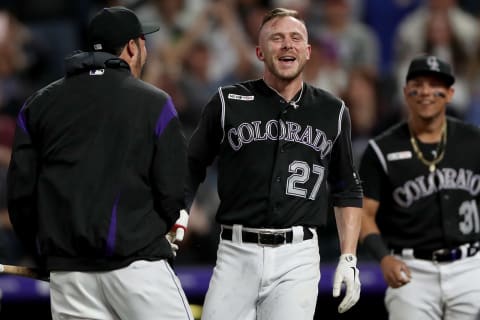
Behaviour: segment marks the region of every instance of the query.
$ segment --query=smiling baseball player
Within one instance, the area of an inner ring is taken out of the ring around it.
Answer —
[[[380,263],[384,277],[389,286],[386,293],[385,302],[391,320],[427,319],[450,320],[476,319],[480,311],[480,219],[478,207],[480,199],[480,155],[477,151],[480,140],[480,129],[446,116],[446,108],[454,93],[453,84],[455,80],[450,65],[434,56],[422,55],[412,60],[407,74],[404,95],[409,111],[408,120],[396,125],[371,141],[362,159],[360,168],[365,194],[361,236],[365,246]]]
[[[320,260],[316,228],[325,224],[329,195],[334,203],[342,254],[335,274],[333,295],[339,297],[342,283],[346,283],[346,293],[339,306],[339,312],[345,312],[359,300],[360,285],[355,253],[360,225],[362,194],[360,183],[353,165],[350,138],[350,120],[348,110],[342,101],[328,93],[302,82],[302,71],[311,53],[306,28],[294,10],[275,9],[266,15],[261,26],[256,54],[265,66],[263,78],[220,88],[205,108],[200,122],[190,141],[188,155],[189,165],[188,194],[191,199],[206,175],[206,168],[218,156],[218,189],[221,202],[216,217],[222,228],[216,264],[205,301],[202,320],[243,319],[312,319],[315,311],[320,275],[319,264]]]

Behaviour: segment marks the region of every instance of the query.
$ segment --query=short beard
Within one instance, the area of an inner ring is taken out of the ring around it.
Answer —
[[[142,57],[143,59],[141,51],[139,53],[139,55],[137,61],[135,62],[135,66],[137,69],[139,73],[139,77],[141,77],[142,73],[143,66],[142,63]],[[139,49],[140,50],[140,47]]]
[[[141,42],[137,39],[135,39],[135,43],[137,47],[139,52],[138,57],[139,58],[135,61],[134,62],[133,66],[138,74],[138,78],[141,78],[143,69],[142,60],[143,58],[140,43]]]

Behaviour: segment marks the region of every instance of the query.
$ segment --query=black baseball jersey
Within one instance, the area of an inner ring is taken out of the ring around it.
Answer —
[[[187,189],[187,197],[193,198],[198,186],[205,179],[206,169],[218,156],[218,192],[221,201],[216,218],[220,224],[240,224],[250,227],[289,227],[295,225],[318,226],[325,224],[328,201],[331,192],[333,205],[341,207],[349,206],[362,207],[362,194],[360,182],[352,161],[349,112],[341,100],[324,91],[305,84],[292,101],[288,102],[262,80],[253,80],[226,87],[221,87],[205,107],[200,121],[190,141],[188,151],[189,175]]]
[[[437,165],[437,169],[431,173],[428,167],[419,160],[412,147],[407,123],[403,122],[392,127],[379,136],[370,141],[360,164],[360,176],[362,177],[365,196],[379,201],[380,205],[376,217],[380,231],[390,247],[412,248],[430,250],[455,246],[480,239],[480,231],[478,205],[480,198],[480,153],[477,148],[480,138],[480,129],[452,118],[447,118],[447,137],[444,157]],[[427,159],[432,160],[431,150],[435,150],[435,145],[420,143],[420,147]]]

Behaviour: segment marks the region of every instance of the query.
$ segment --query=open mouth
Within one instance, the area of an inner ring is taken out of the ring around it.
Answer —
[[[278,59],[282,62],[289,63],[296,61],[296,58],[292,56],[283,56]]]

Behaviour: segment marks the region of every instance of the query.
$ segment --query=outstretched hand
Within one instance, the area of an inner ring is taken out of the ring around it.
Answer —
[[[333,287],[333,297],[339,297],[342,287],[342,283],[344,283],[346,288],[344,297],[338,307],[338,312],[343,313],[348,310],[357,303],[360,297],[361,285],[359,278],[359,271],[356,266],[357,260],[356,256],[352,254],[342,254],[339,259],[339,262],[336,269],[334,278]]]

